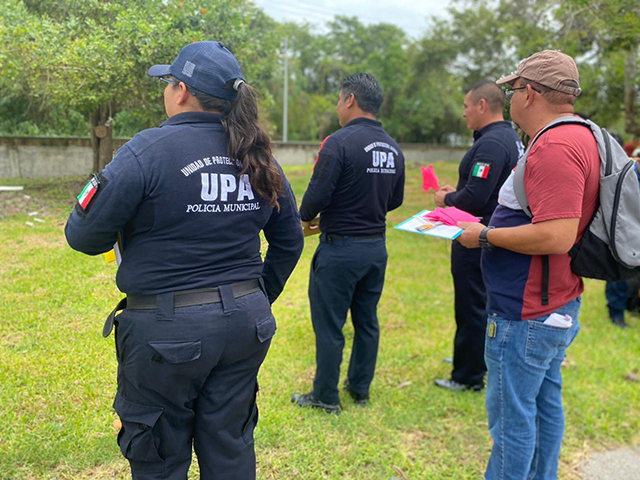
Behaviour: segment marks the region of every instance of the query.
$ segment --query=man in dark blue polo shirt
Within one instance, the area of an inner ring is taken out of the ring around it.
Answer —
[[[312,228],[311,222],[320,213],[320,242],[312,260],[309,287],[309,293],[312,321],[316,338],[316,373],[312,392],[304,394],[294,394],[291,401],[302,407],[315,407],[338,413],[341,407],[338,388],[341,361],[345,341],[342,331],[349,309],[355,330],[353,346],[345,388],[358,405],[367,403],[378,351],[379,329],[376,311],[382,291],[387,260],[385,240],[386,213],[402,205],[404,189],[404,157],[398,145],[384,130],[376,118],[383,99],[382,88],[372,75],[359,73],[346,78],[342,85],[337,108],[341,129],[325,139],[320,149],[312,177],[300,208],[301,220],[306,229]]]
[[[469,87],[465,98],[463,115],[469,128],[474,131],[474,143],[460,163],[457,189],[447,185],[435,194],[435,202],[440,207],[454,206],[481,218],[481,223],[486,224],[497,205],[498,195],[500,188],[523,153],[524,148],[510,122],[504,121],[503,112],[505,96],[501,88],[494,81],[482,80]],[[483,389],[486,369],[484,358],[484,337],[486,326],[486,291],[480,267],[480,249],[467,249],[456,241],[452,244],[451,268],[454,284],[455,321],[457,326],[454,343],[453,372],[450,379],[436,379],[436,385],[450,390]]]

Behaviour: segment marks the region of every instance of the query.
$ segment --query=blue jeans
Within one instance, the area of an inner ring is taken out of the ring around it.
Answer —
[[[580,296],[555,312],[570,315],[574,324],[566,329],[542,324],[549,315],[526,321],[513,321],[494,315],[489,315],[485,351],[485,359],[488,369],[486,403],[489,427],[494,443],[485,476],[485,480],[548,480],[557,479],[559,454],[564,432],[564,413],[562,403],[562,386],[561,365],[567,348],[577,335],[580,328],[578,321],[581,300]],[[491,324],[495,324],[496,334],[492,339],[489,335],[493,328]]]

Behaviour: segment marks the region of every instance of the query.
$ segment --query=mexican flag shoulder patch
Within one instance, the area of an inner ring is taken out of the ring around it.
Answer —
[[[85,211],[97,192],[100,184],[98,177],[94,175],[87,184],[82,191],[77,197],[79,206]]]
[[[489,173],[491,167],[490,163],[481,162],[477,162],[474,167],[473,169],[472,176],[475,177],[486,179]]]

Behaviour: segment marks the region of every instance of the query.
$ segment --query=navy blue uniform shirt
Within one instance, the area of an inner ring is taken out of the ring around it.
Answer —
[[[498,203],[499,190],[510,174],[520,157],[524,152],[524,148],[517,134],[509,121],[498,121],[490,124],[479,130],[474,132],[474,143],[464,156],[459,167],[459,179],[456,191],[445,196],[445,205],[454,206],[471,214],[482,218],[481,222],[487,225],[490,218]]]
[[[325,139],[320,149],[312,177],[300,208],[302,221],[310,221],[320,213],[320,228],[323,233],[331,233],[343,235],[363,235],[383,233],[386,227],[385,222],[387,212],[401,206],[403,199],[405,174],[403,154],[396,142],[384,131],[380,122],[368,118],[360,117],[349,122],[342,128]]]
[[[104,170],[97,177],[98,189],[84,210],[79,203],[71,214],[64,231],[71,248],[92,255],[110,251],[120,231],[123,241],[122,261],[119,267],[116,282],[121,291],[130,294],[158,294],[167,292],[209,287],[263,277],[270,302],[276,299],[297,262],[303,247],[303,235],[294,195],[286,178],[284,193],[279,199],[280,210],[270,207],[269,203],[253,192],[247,175],[238,176],[239,171],[227,155],[227,141],[219,115],[202,112],[189,112],[172,116],[159,127],[141,132],[123,146]],[[262,229],[269,244],[263,264],[260,252],[261,244],[259,234]]]

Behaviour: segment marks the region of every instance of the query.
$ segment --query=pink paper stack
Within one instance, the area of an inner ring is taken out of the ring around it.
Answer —
[[[442,208],[438,207],[428,214],[423,215],[423,219],[430,221],[439,221],[450,226],[457,226],[458,222],[479,222],[480,220],[476,217],[455,207]]]

